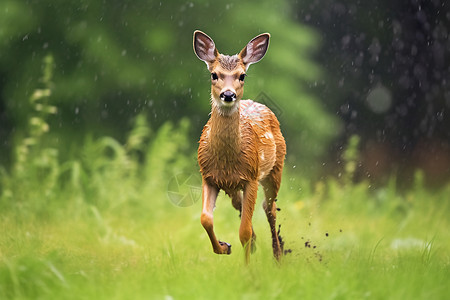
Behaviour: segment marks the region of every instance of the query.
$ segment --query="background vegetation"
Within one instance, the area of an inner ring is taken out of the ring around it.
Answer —
[[[421,169],[425,172],[427,184],[435,187],[447,183],[450,178],[450,97],[448,90],[450,71],[449,35],[450,17],[447,3],[441,0],[425,1],[416,0],[406,1],[381,0],[375,3],[352,1],[306,0],[295,3],[296,19],[319,30],[323,46],[319,54],[320,65],[326,70],[324,80],[318,81],[316,94],[327,104],[327,111],[336,113],[344,123],[345,128],[336,142],[335,149],[339,150],[350,136],[356,134],[360,136],[362,153],[359,177],[370,177],[376,181],[385,181],[390,174],[397,173],[403,186],[408,186],[413,180],[414,170]],[[331,163],[337,161],[336,156],[330,158]]]
[[[291,159],[306,163],[319,159],[334,136],[339,132],[339,121],[333,116],[325,112],[319,99],[307,90],[320,77],[321,69],[311,58],[318,47],[318,36],[314,31],[295,22],[290,16],[290,5],[283,3],[273,6],[270,1],[234,1],[212,4],[207,1],[180,2],[140,1],[113,1],[93,3],[89,1],[3,1],[0,8],[2,22],[0,58],[0,71],[5,74],[1,89],[2,125],[1,139],[7,141],[1,146],[7,151],[16,135],[20,135],[25,126],[26,116],[31,108],[27,101],[30,92],[39,85],[42,59],[51,53],[55,63],[52,98],[59,111],[53,119],[56,143],[65,148],[76,149],[87,133],[113,136],[123,142],[125,133],[131,128],[130,120],[139,113],[145,113],[153,126],[158,127],[168,119],[176,122],[183,117],[189,117],[192,127],[191,137],[195,142],[209,115],[209,75],[204,65],[195,56],[192,49],[192,37],[194,29],[202,29],[214,38],[220,51],[227,54],[236,54],[256,34],[267,31],[273,35],[270,51],[263,63],[253,66],[250,71],[245,96],[254,99],[263,92],[265,96],[260,99],[278,107],[281,122],[292,147]],[[307,145],[300,154],[297,149],[300,145]],[[71,136],[67,140],[61,136]]]
[[[320,19],[316,13],[341,7],[324,1],[320,11],[317,1],[298,3],[259,1],[212,3],[205,1],[180,2],[114,1],[94,3],[90,1],[7,1],[0,4],[0,299],[75,299],[282,298],[333,299],[337,298],[446,299],[450,291],[448,285],[450,258],[448,165],[445,160],[449,133],[440,126],[449,120],[436,114],[435,127],[439,129],[410,143],[404,157],[412,166],[407,173],[381,167],[385,163],[378,142],[392,140],[392,135],[377,135],[370,123],[396,111],[394,103],[384,112],[373,112],[385,99],[383,95],[373,102],[364,80],[340,91],[333,76],[335,72],[345,80],[353,78],[335,64],[326,63],[326,51],[341,53],[329,44],[329,31],[319,31],[301,23]],[[257,33],[268,31],[273,36],[268,56],[249,71],[245,96],[260,100],[277,112],[288,144],[288,157],[279,198],[281,231],[288,253],[279,266],[271,258],[269,230],[262,209],[257,209],[254,218],[258,249],[249,267],[244,267],[238,236],[239,220],[228,199],[221,193],[215,217],[215,226],[220,237],[234,245],[232,256],[215,256],[199,221],[200,208],[196,142],[209,113],[209,75],[192,52],[191,42],[193,29],[202,29],[212,36],[223,53],[236,53]],[[414,165],[414,145],[422,145],[427,141],[434,141],[428,156],[441,171]],[[342,110],[349,99],[364,109],[356,111],[365,117],[349,118],[352,109]],[[437,99],[446,106],[445,94],[422,94]],[[392,83],[392,103],[398,100]],[[401,164],[396,159],[387,161],[400,168]],[[399,129],[403,138],[406,128],[404,123]],[[348,90],[362,90],[350,97]],[[354,8],[343,6],[347,13]]]

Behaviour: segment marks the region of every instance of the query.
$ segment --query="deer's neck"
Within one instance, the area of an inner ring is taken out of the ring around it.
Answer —
[[[241,141],[240,132],[239,109],[228,115],[221,114],[217,108],[213,107],[211,114],[211,118],[210,145],[216,157],[220,160],[228,162],[234,161],[239,157]]]

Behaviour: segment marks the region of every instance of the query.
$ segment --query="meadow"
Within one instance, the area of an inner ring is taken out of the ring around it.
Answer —
[[[397,178],[393,175],[385,185],[375,187],[367,180],[353,182],[358,156],[358,137],[351,137],[343,156],[344,171],[339,178],[330,177],[314,182],[299,174],[300,166],[286,165],[278,200],[278,220],[286,254],[280,263],[275,262],[272,255],[269,227],[262,209],[257,208],[253,217],[257,251],[252,255],[250,265],[245,265],[238,235],[239,219],[228,198],[220,193],[215,214],[215,230],[219,238],[233,245],[231,256],[213,254],[208,237],[200,224],[200,180],[189,132],[190,122],[183,118],[176,124],[168,122],[156,130],[149,125],[144,114],[138,115],[123,144],[108,136],[98,137],[87,134],[83,142],[72,151],[70,145],[58,146],[59,137],[47,120],[58,110],[49,101],[50,92],[48,69],[44,88],[35,90],[30,97],[31,110],[27,129],[15,139],[11,165],[0,167],[0,299],[316,299],[448,299],[450,271],[450,184],[434,190],[426,189],[424,175],[419,169],[408,189],[398,190]],[[261,192],[257,204],[261,206]]]
[[[168,123],[156,131],[149,127],[144,117],[139,116],[124,146],[111,138],[87,137],[79,156],[61,163],[59,150],[42,146],[45,135],[33,130],[18,143],[15,162],[10,169],[1,168],[0,229],[0,299],[317,299],[448,299],[450,273],[449,186],[429,191],[425,186],[423,174],[418,170],[410,189],[398,191],[395,176],[383,187],[372,187],[369,181],[354,183],[350,179],[354,170],[351,155],[347,158],[347,173],[340,178],[329,178],[313,183],[294,173],[294,166],[286,165],[278,203],[279,207],[278,220],[287,253],[279,264],[272,259],[269,227],[262,209],[260,194],[254,219],[254,228],[257,235],[257,250],[252,256],[250,265],[245,265],[238,235],[239,219],[228,198],[221,192],[215,214],[215,228],[219,238],[232,244],[232,254],[219,256],[213,253],[208,238],[199,221],[201,204],[195,155],[186,148],[189,122],[183,119],[177,124]],[[184,183],[182,174],[194,175]]]

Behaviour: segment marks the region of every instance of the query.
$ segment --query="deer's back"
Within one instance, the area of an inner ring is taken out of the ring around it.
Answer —
[[[253,133],[256,137],[258,156],[258,162],[259,166],[258,175],[258,179],[261,180],[270,173],[277,163],[284,161],[286,150],[285,142],[280,129],[278,120],[272,111],[264,105],[250,100],[241,100],[240,107],[241,126],[251,126]],[[243,134],[249,130],[242,130]]]

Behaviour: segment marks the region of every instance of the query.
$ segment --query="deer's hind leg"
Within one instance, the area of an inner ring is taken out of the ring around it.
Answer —
[[[276,204],[277,196],[279,188],[279,182],[275,176],[281,176],[281,171],[279,175],[274,170],[260,183],[263,187],[265,195],[265,199],[263,203],[263,207],[265,211],[271,231],[272,241],[273,254],[276,259],[280,260],[283,251],[278,234],[276,226],[276,215],[277,209]]]
[[[242,203],[243,195],[242,191],[236,190],[234,191],[227,193],[231,198],[232,200],[232,204],[235,209],[239,211],[239,216],[241,219],[242,211]],[[255,243],[256,239],[256,235],[253,229],[253,225],[252,228],[252,236],[251,251],[252,253],[256,251],[256,245]]]
[[[242,191],[238,190],[234,190],[226,193],[231,197],[233,207],[237,210],[239,211],[239,217],[241,217],[242,205],[242,200],[243,196],[242,195]]]

